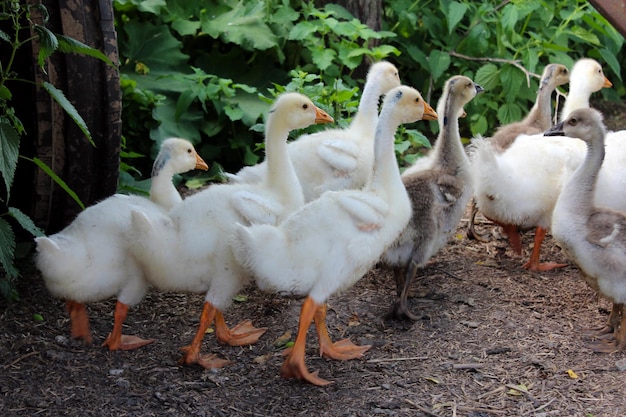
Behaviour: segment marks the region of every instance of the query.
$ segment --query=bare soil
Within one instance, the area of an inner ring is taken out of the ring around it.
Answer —
[[[601,326],[606,322],[611,304],[599,297],[585,283],[575,265],[547,273],[530,273],[521,267],[531,248],[532,232],[523,236],[526,252],[523,259],[513,254],[498,229],[479,216],[479,230],[491,233],[489,244],[466,239],[466,217],[448,246],[435,256],[414,286],[410,306],[421,319],[416,322],[396,322],[383,319],[394,299],[395,287],[390,270],[375,267],[354,288],[329,300],[328,325],[334,340],[347,337],[358,344],[373,345],[361,360],[337,361],[319,358],[315,333],[311,329],[307,354],[308,368],[335,383],[323,388],[281,378],[278,372],[284,356],[274,342],[289,331],[295,336],[301,300],[263,293],[250,286],[226,313],[229,326],[249,317],[256,326],[269,328],[257,344],[247,347],[220,346],[211,332],[205,336],[204,351],[233,361],[227,367],[214,371],[177,365],[181,348],[193,339],[204,295],[150,293],[128,316],[125,333],[158,339],[151,345],[135,351],[111,352],[99,346],[112,327],[114,300],[88,305],[95,343],[88,347],[69,338],[69,319],[60,300],[51,298],[35,270],[20,280],[21,301],[0,309],[0,416],[8,416],[328,416],[591,416],[626,416],[626,371],[619,369],[626,361],[626,352],[599,355],[587,348],[580,329]],[[559,248],[548,238],[541,253],[544,260],[567,262]]]

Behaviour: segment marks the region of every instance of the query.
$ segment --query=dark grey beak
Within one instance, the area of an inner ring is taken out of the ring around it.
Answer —
[[[484,88],[479,85],[475,83],[476,94],[478,94],[484,91]]]
[[[543,136],[565,136],[565,132],[564,134],[563,129],[564,122],[560,122],[548,130],[544,132]]]

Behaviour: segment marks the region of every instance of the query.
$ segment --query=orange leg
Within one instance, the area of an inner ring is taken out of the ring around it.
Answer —
[[[520,234],[517,225],[503,223],[489,218],[490,217],[484,216],[489,220],[501,227],[506,235],[510,245],[516,254],[521,255],[522,253],[522,246]]]
[[[207,369],[221,368],[231,362],[217,358],[216,354],[208,355],[201,355],[200,350],[204,336],[207,330],[212,323],[218,311],[216,308],[209,303],[205,301],[201,315],[198,329],[191,345],[190,345],[181,349],[185,352],[178,363],[187,365],[192,364],[197,364]]]
[[[522,244],[521,239],[517,225],[507,224],[500,224],[500,225],[507,236],[507,238],[511,247],[516,254],[521,255],[522,253]]]
[[[129,306],[117,300],[114,315],[114,326],[112,332],[107,337],[101,346],[108,346],[110,351],[119,350],[130,350],[142,347],[154,342],[154,339],[144,339],[131,335],[122,335],[122,326],[126,318]]]
[[[322,304],[317,309],[314,316],[314,320],[319,340],[320,348],[320,355],[337,360],[347,360],[362,357],[364,352],[366,352],[372,345],[359,346],[354,344],[348,339],[344,339],[334,343],[331,341],[326,324],[326,316],[327,308],[326,304]]]
[[[86,313],[86,308],[84,304],[69,300],[66,303],[66,309],[70,315],[71,327],[71,337],[79,339],[83,339],[86,344],[91,344],[93,340],[90,331],[88,317]]]
[[[318,386],[327,386],[333,382],[318,377],[318,372],[310,373],[307,368],[305,362],[305,353],[307,332],[311,322],[319,306],[308,296],[302,306],[299,320],[298,333],[295,341],[280,369],[280,375],[285,379],[294,378],[305,381]]]
[[[551,262],[545,263],[539,263],[540,249],[546,234],[546,230],[542,227],[537,227],[535,233],[534,242],[534,246],[529,261],[524,264],[522,267],[531,271],[549,271],[554,269],[568,266],[568,264],[563,264]]]
[[[216,310],[215,318],[216,328],[216,336],[219,342],[228,344],[231,346],[243,346],[252,344],[257,342],[260,336],[266,332],[267,328],[260,328],[258,329],[253,326],[250,320],[246,320],[240,323],[232,329],[229,329],[226,324],[223,314],[220,310]]]

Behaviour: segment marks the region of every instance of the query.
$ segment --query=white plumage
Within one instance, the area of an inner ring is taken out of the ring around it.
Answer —
[[[338,359],[347,359],[361,356],[368,347],[355,346],[349,341],[331,343],[325,324],[325,302],[332,294],[350,287],[370,269],[406,225],[411,213],[410,203],[400,177],[394,151],[394,133],[399,125],[424,118],[434,119],[436,115],[415,89],[403,85],[390,91],[385,98],[376,131],[374,146],[374,168],[372,176],[362,190],[328,191],[289,216],[276,226],[266,225],[238,226],[233,239],[233,247],[238,259],[253,272],[260,287],[276,291],[307,295],[302,309],[298,334],[294,347],[281,369],[281,375],[286,378],[295,377],[319,385],[330,383],[308,372],[304,363],[304,352],[306,340],[306,330],[314,316],[320,339],[320,350],[322,354]]]
[[[374,134],[378,117],[379,99],[391,89],[400,85],[400,81],[397,68],[391,63],[383,61],[372,65],[369,71],[357,112],[349,127],[328,129],[312,134],[301,136],[296,140],[289,143],[287,149],[301,185],[306,202],[313,200],[327,190],[353,189],[363,187],[372,169]],[[244,168],[235,175],[228,175],[231,182],[257,183],[267,175],[267,161],[253,166]]]
[[[114,329],[104,343],[111,350],[136,348],[150,343],[133,336],[123,336],[120,329],[128,308],[140,302],[149,287],[138,265],[126,255],[128,241],[124,236],[130,227],[132,210],[140,210],[148,216],[164,215],[166,208],[182,200],[172,182],[172,175],[195,169],[209,169],[188,141],[176,138],[165,140],[153,166],[151,190],[151,198],[162,205],[157,204],[144,197],[116,194],[88,208],[79,214],[73,222],[60,232],[50,236],[36,238],[37,252],[36,263],[52,295],[66,300],[72,323],[72,335],[89,343],[92,341],[84,304],[117,296]]]
[[[266,143],[268,175],[260,184],[217,184],[188,197],[165,216],[155,219],[139,211],[133,213],[132,230],[129,237],[135,239],[130,249],[131,254],[141,265],[149,283],[161,291],[186,291],[206,294],[203,310],[197,334],[181,361],[187,364],[196,363],[207,368],[224,366],[224,361],[200,355],[200,349],[205,331],[215,318],[216,324],[216,336],[221,342],[233,345],[242,345],[256,342],[265,329],[256,329],[247,321],[232,329],[227,329],[222,313],[231,303],[233,298],[248,281],[248,275],[234,258],[228,240],[236,223],[250,224],[267,222],[276,223],[304,204],[301,189],[286,150],[286,142],[289,131],[318,123],[329,122],[333,119],[316,106],[305,96],[295,93],[285,93],[278,97],[269,113],[266,125]]]
[[[561,187],[577,166],[582,162],[585,152],[585,146],[583,142],[544,137],[542,133],[534,135],[521,135],[505,150],[499,151],[486,140],[478,138],[473,140],[471,161],[474,168],[476,206],[487,218],[505,227],[536,228],[534,244],[530,258],[523,267],[535,271],[545,271],[567,265],[550,262],[540,263],[540,248],[551,222],[552,211]],[[595,60],[583,59],[576,63],[570,75],[570,94],[567,99],[565,108],[569,109],[588,104],[590,94],[609,84],[599,64]],[[610,188],[623,174],[611,168],[603,171],[600,189],[604,189],[604,183]],[[617,162],[626,157],[626,147],[616,146],[618,141],[607,140],[607,146],[615,146],[611,156]],[[617,194],[597,194],[598,198],[616,201]],[[607,163],[607,167],[615,165],[612,161]]]

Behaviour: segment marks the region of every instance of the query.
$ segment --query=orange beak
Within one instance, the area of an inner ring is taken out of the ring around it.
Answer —
[[[334,120],[328,113],[316,106],[316,114],[315,123],[317,124],[330,123],[334,122]]]
[[[197,154],[196,155],[196,162],[195,169],[198,169],[207,171],[209,168],[207,163]]]
[[[422,118],[422,120],[437,120],[438,116],[434,109],[426,102],[424,100],[424,112]]]
[[[603,86],[603,88],[611,88],[613,84],[611,83],[609,79],[605,76],[605,80]]]

